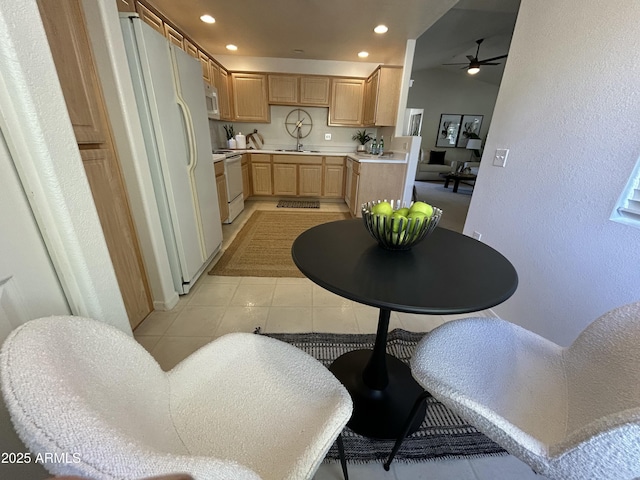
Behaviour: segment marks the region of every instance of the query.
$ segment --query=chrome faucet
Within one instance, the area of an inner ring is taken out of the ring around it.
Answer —
[[[299,143],[297,145],[297,150],[298,152],[302,152],[303,150],[303,144]]]

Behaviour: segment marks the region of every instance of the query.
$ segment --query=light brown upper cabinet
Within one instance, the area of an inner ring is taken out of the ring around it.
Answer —
[[[268,102],[271,104],[275,104],[294,105],[298,104],[298,83],[299,77],[292,75],[274,75],[270,74],[268,77]]]
[[[329,106],[330,83],[330,77],[308,76],[300,76],[300,95],[299,102],[301,105],[314,106]]]
[[[365,79],[347,78],[332,78],[331,98],[331,102],[329,110],[328,124],[332,126],[358,126],[362,125],[363,106],[363,98]]]
[[[364,126],[395,126],[396,120],[400,91],[402,76],[402,67],[380,66],[367,78],[365,85],[363,122]]]
[[[123,12],[136,12],[135,7],[134,0],[117,0],[117,3],[118,11]]]
[[[199,51],[199,59],[201,64],[203,79],[207,82],[211,84],[213,83],[211,78],[209,61],[209,57],[204,52],[200,51]]]
[[[186,38],[184,38],[184,50],[191,56],[197,59],[199,59],[199,51],[197,47],[190,41]]]
[[[267,89],[267,76],[264,74],[231,72],[232,89],[233,121],[260,122],[269,122],[269,113]]]
[[[166,36],[169,42],[177,46],[182,49],[184,49],[184,36],[178,31],[169,25],[170,24],[165,23],[164,26],[165,38]]]
[[[218,84],[220,81],[220,67],[217,63],[210,59],[209,60],[209,68],[211,83],[214,87],[218,88]]]
[[[232,120],[231,98],[230,93],[230,80],[228,71],[221,66],[219,69],[219,76],[216,80],[216,87],[218,90],[218,95],[221,120]]]
[[[268,103],[275,104],[299,106],[310,106],[329,107],[330,77],[298,75],[278,74],[269,74],[268,79]]]
[[[157,15],[152,11],[148,8],[142,4],[138,2],[136,5],[136,10],[142,20],[153,28],[158,32],[164,36],[165,34],[164,23],[161,17]]]

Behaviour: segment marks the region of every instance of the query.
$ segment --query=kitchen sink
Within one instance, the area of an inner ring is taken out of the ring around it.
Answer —
[[[277,149],[274,151],[281,152],[286,152],[305,153],[321,153],[320,151],[312,150],[304,150],[300,151],[296,149]]]

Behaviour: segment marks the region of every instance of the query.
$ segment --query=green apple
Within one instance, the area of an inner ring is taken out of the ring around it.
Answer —
[[[405,229],[407,224],[407,217],[395,211],[391,216],[392,232],[397,233]]]
[[[433,207],[430,205],[424,202],[419,201],[414,203],[413,203],[410,208],[410,213],[416,212],[420,212],[424,214],[428,217],[430,218],[433,214]]]
[[[409,214],[410,209],[405,207],[399,209],[394,212],[395,213],[399,214],[405,217]]]
[[[424,222],[428,221],[429,217],[425,213],[417,211],[409,212],[408,218],[411,222],[408,233],[416,235],[420,230]]]
[[[390,203],[386,201],[384,201],[374,205],[371,209],[371,213],[375,215],[378,215],[391,216],[393,212],[393,210]]]

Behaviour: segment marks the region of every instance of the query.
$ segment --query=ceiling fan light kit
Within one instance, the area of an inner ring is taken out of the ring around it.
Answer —
[[[480,46],[485,39],[480,39],[476,41],[477,45],[477,48],[475,57],[468,55],[466,56],[469,61],[468,63],[456,63],[442,64],[445,65],[464,65],[461,69],[467,69],[467,73],[471,75],[475,75],[480,71],[480,67],[486,65],[500,65],[500,63],[495,63],[494,60],[504,59],[509,55],[506,54],[482,60],[479,60],[478,58]]]

